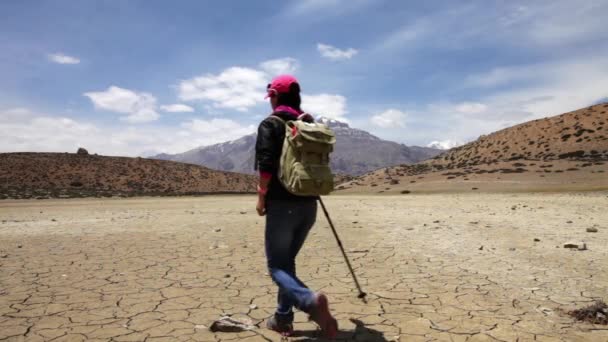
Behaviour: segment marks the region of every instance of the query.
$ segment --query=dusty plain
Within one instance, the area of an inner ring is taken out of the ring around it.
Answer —
[[[350,275],[321,210],[317,222],[298,260],[298,274],[310,287],[326,292],[341,326],[340,341],[608,341],[608,326],[577,322],[563,312],[608,298],[608,192],[569,193],[341,195],[326,197],[326,203],[368,298],[367,304],[358,299]],[[0,341],[280,341],[279,335],[265,329],[263,321],[273,313],[276,290],[266,272],[263,244],[263,219],[255,215],[253,195],[163,198],[32,200],[0,201]],[[212,333],[207,329],[212,321],[225,314],[252,320],[259,328],[243,333]],[[317,340],[314,325],[301,313],[296,314],[297,340]],[[589,249],[582,251],[562,248],[565,241],[584,241]],[[597,233],[587,232],[587,228],[597,228]]]

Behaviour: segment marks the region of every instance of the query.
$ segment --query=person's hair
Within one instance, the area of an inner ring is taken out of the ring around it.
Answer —
[[[300,105],[301,107],[300,87],[298,83],[291,83],[288,93],[277,93],[277,105],[285,105],[293,108],[299,111],[301,111]]]

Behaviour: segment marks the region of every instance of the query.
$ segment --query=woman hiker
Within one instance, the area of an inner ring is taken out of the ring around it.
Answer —
[[[273,113],[259,124],[256,145],[256,164],[260,174],[258,189],[258,201],[256,209],[260,216],[266,216],[265,233],[265,248],[268,269],[273,280],[278,286],[278,306],[275,313],[267,322],[267,328],[287,336],[293,333],[293,307],[309,314],[311,319],[318,324],[325,337],[335,338],[338,328],[336,319],[330,314],[327,295],[311,291],[296,275],[295,259],[316,219],[317,205],[315,196],[309,197],[293,195],[285,189],[278,178],[279,162],[285,135],[285,121],[299,118],[312,123],[313,118],[301,110],[300,86],[296,79],[289,75],[282,75],[273,79],[267,87],[267,93]]]

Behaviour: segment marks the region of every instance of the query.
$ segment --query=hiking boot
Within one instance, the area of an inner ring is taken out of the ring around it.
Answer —
[[[330,338],[335,338],[337,334],[338,328],[337,320],[332,316],[329,310],[329,304],[326,295],[320,293],[316,293],[314,301],[310,311],[310,319],[320,326],[323,337]]]
[[[266,323],[267,329],[275,331],[279,333],[283,336],[291,336],[293,333],[293,313],[290,315],[281,315],[276,313],[268,319]]]

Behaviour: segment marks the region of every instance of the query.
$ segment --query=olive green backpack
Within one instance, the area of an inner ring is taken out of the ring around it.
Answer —
[[[332,191],[334,186],[332,173],[330,167],[329,155],[333,150],[335,142],[335,136],[331,129],[324,124],[304,122],[301,118],[308,114],[302,114],[295,120],[284,121],[279,116],[270,116],[279,120],[285,124],[285,137],[281,155],[278,177],[282,184],[290,193],[301,196],[310,196],[327,195]]]

